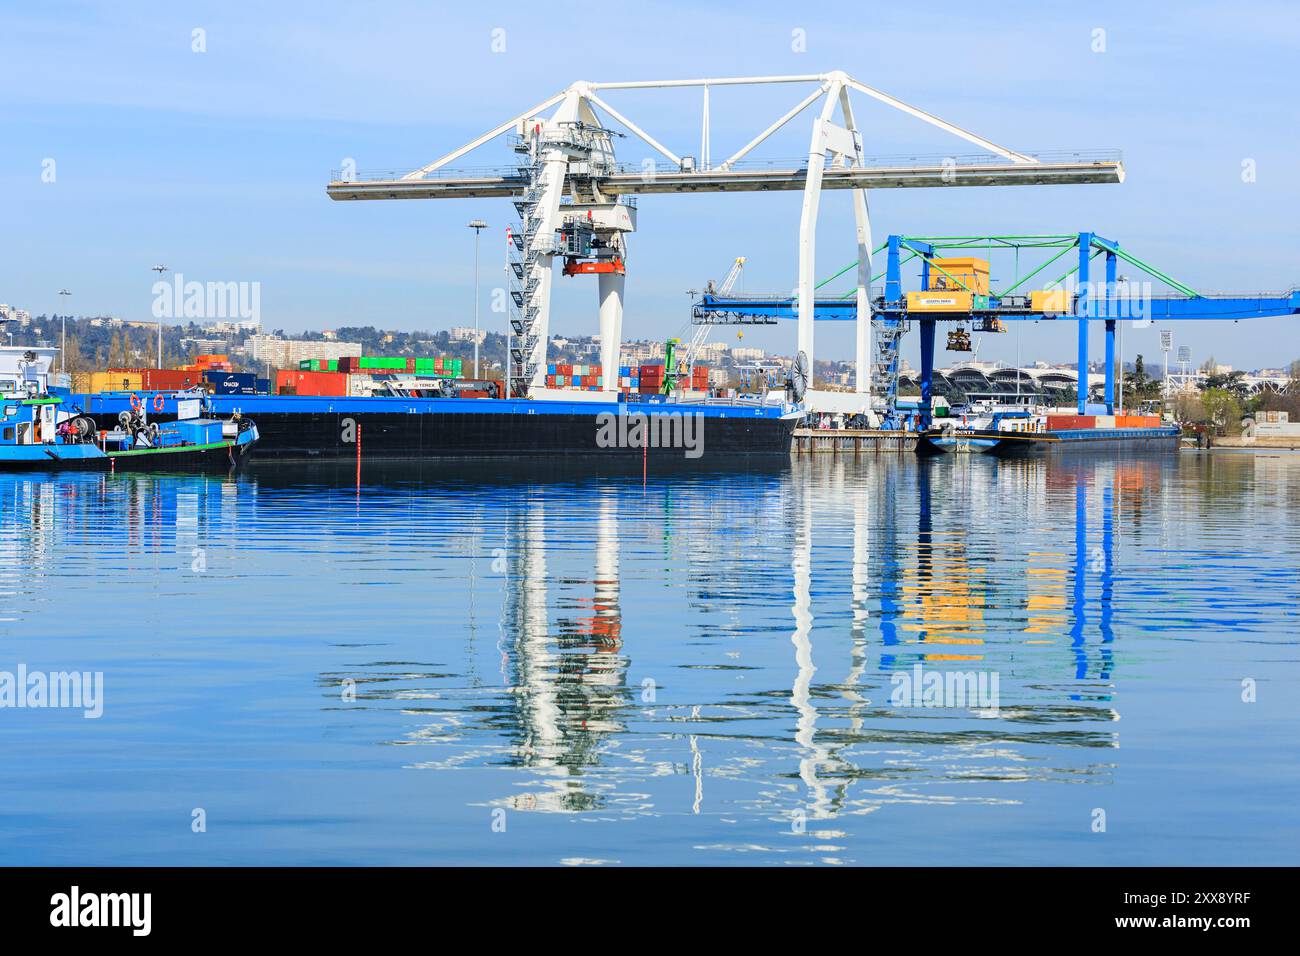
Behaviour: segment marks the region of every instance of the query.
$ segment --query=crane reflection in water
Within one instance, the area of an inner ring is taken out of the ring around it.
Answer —
[[[709,484],[659,489],[631,510],[626,486],[588,488],[582,535],[571,534],[572,518],[540,485],[513,497],[508,518],[508,587],[503,589],[499,649],[509,704],[490,719],[491,730],[507,739],[500,756],[528,775],[494,803],[529,811],[644,810],[648,804],[636,782],[642,774],[689,774],[689,811],[708,811],[708,778],[750,779],[754,792],[729,803],[772,814],[800,808],[814,818],[872,810],[890,801],[938,799],[924,785],[974,775],[987,781],[1108,775],[1109,761],[1091,754],[1116,746],[1113,691],[1117,521],[1142,521],[1165,464],[1161,460],[1074,464],[1053,461],[848,463],[802,461],[764,490],[778,499],[788,556],[792,658],[788,689],[720,689],[689,700],[647,700],[629,675],[639,652],[660,655],[673,636],[638,618],[629,639],[621,598],[625,551],[639,552],[648,541],[688,569],[687,613],[706,610],[733,621],[746,600],[772,607],[771,596],[736,582],[772,574],[754,563],[779,544],[779,535],[727,513],[719,519],[740,539],[734,550],[698,547],[689,516],[708,507]],[[914,712],[889,706],[890,678],[920,663],[931,668],[980,666],[995,669],[1003,681],[1003,711],[992,721],[959,710]],[[1008,553],[1000,532],[970,522],[982,505],[1015,494],[1028,502],[1010,539],[1025,545],[1022,554]],[[771,779],[774,750],[791,749],[792,777]],[[791,722],[786,744],[771,738],[783,695]],[[848,613],[817,622],[830,597],[844,593]],[[663,760],[663,737],[685,745],[681,760]],[[828,682],[819,675],[843,653],[843,677]],[[577,575],[570,567],[574,553],[590,554],[589,570]],[[749,626],[735,654],[746,657],[756,637]],[[700,634],[714,642],[728,638],[730,623]],[[823,547],[835,557],[831,563],[815,560]]]
[[[562,814],[641,858],[723,860],[737,853],[865,861],[863,846],[897,847],[954,815],[977,829],[1000,818],[1060,827],[1094,799],[1078,785],[1111,784],[1128,794],[1129,819],[1158,784],[1120,743],[1120,712],[1150,733],[1190,693],[1211,694],[1234,659],[1265,669],[1290,636],[1297,569],[1286,518],[1300,501],[1300,460],[1215,456],[1019,461],[810,456],[773,468],[689,475],[511,474],[374,473],[358,491],[351,478],[256,470],[232,479],[141,475],[0,475],[0,633],[13,661],[106,673],[106,712],[95,739],[104,759],[140,778],[224,783],[260,840],[279,806],[295,802],[323,833],[342,820],[368,833],[400,832],[411,853],[434,852],[454,830],[460,860],[501,859],[474,842],[475,821],[503,808],[531,823]],[[996,673],[998,707],[897,705],[894,681],[920,667],[928,673]],[[7,745],[71,767],[88,752],[33,714],[0,723]],[[31,814],[54,793],[14,761],[7,781]],[[566,837],[533,831],[533,860],[574,855]],[[1235,759],[1209,737],[1179,740],[1220,762]],[[298,770],[324,766],[339,786],[305,787]],[[439,820],[438,841],[417,829],[427,809]],[[123,612],[105,615],[105,581]],[[161,719],[119,721],[114,714],[159,714]],[[417,794],[418,813],[397,792]]]

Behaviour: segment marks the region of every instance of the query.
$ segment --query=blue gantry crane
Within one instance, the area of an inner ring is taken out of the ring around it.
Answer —
[[[872,255],[886,252],[886,269],[871,280],[885,278],[883,289],[872,288],[870,300],[874,344],[870,370],[859,369],[883,398],[885,427],[901,427],[897,406],[899,351],[902,337],[914,320],[921,337],[920,428],[930,427],[937,322],[955,323],[948,346],[955,350],[969,350],[969,331],[1002,332],[1008,321],[1076,321],[1078,326],[1079,412],[1084,415],[1088,396],[1089,322],[1105,322],[1105,372],[1104,401],[1109,415],[1115,408],[1115,340],[1118,321],[1234,320],[1300,315],[1300,288],[1277,294],[1252,293],[1202,294],[1121,248],[1119,243],[1093,232],[1052,235],[922,236],[891,235]],[[693,305],[693,321],[698,324],[775,324],[778,320],[797,317],[794,296],[735,295],[705,292]],[[968,255],[975,250],[989,254],[996,250],[1015,252],[1016,282],[999,292],[989,288],[989,258]],[[855,296],[816,294],[814,319],[833,321],[859,320]],[[1136,287],[1116,274],[1121,260],[1171,290],[1155,294],[1147,281]],[[1022,290],[1062,258],[1072,264],[1062,275],[1028,292]],[[903,292],[903,265],[920,259],[920,290]],[[1040,265],[1019,276],[1020,255],[1023,251],[1051,253]],[[856,261],[818,285],[818,289],[858,266]]]

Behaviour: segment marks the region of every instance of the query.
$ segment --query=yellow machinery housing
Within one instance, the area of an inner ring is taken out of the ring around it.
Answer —
[[[974,297],[970,292],[907,292],[907,307],[909,312],[929,312],[970,313],[974,304]]]
[[[928,279],[925,290],[907,293],[907,307],[910,312],[968,313],[975,309],[987,308],[989,289],[989,264],[987,260],[974,257],[932,258],[929,263]]]
[[[930,260],[929,280],[926,291],[965,291],[978,296],[988,296],[990,268],[988,260],[972,257],[938,258]]]
[[[1032,291],[1030,295],[1032,311],[1050,314],[1065,314],[1071,312],[1070,294],[1065,290],[1042,290]]]

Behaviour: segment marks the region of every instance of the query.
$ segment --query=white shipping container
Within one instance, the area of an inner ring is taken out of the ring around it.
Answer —
[[[1295,423],[1287,422],[1258,422],[1256,428],[1256,437],[1300,438],[1300,422]]]

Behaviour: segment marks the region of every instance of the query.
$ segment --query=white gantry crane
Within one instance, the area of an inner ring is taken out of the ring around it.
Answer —
[[[636,194],[802,190],[803,200],[798,237],[798,363],[811,371],[814,355],[815,234],[821,193],[826,188],[852,191],[857,247],[857,390],[862,404],[869,392],[871,236],[867,189],[877,188],[1122,182],[1123,166],[1117,152],[1022,153],[1004,147],[835,71],[823,74],[617,82],[577,82],[424,167],[401,174],[333,179],[326,190],[333,199],[376,199],[504,197],[513,199],[522,223],[510,232],[512,284],[511,393],[517,396],[544,394],[553,263],[560,256],[566,275],[595,274],[598,278],[601,361],[606,383],[616,382],[619,361],[628,234],[636,230]],[[982,154],[889,162],[868,160],[849,94],[860,93],[979,147]],[[716,87],[791,85],[813,87],[796,104],[715,167],[710,160],[710,91]],[[702,88],[701,156],[678,155],[607,102],[603,96],[617,90]],[[807,160],[747,165],[745,158],[780,129],[816,104]],[[510,134],[520,161],[506,169],[452,169],[451,164],[499,136]],[[619,165],[613,143],[621,135],[614,123],[661,154],[668,164]],[[806,403],[817,408],[819,393],[809,392]],[[826,394],[827,402],[842,402],[843,396]]]

